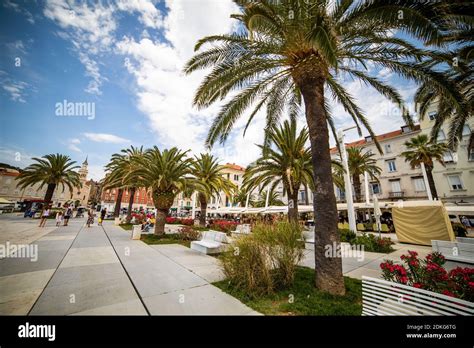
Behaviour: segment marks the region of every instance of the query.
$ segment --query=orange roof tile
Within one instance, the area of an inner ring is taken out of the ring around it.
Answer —
[[[398,130],[397,130],[382,134],[376,136],[376,138],[379,142],[382,141],[393,138],[402,134],[403,133],[401,129],[400,129]],[[364,138],[350,143],[346,143],[346,148],[357,147],[365,145],[367,142]],[[332,147],[330,150],[330,154],[334,154],[338,152],[337,147]],[[420,125],[415,125],[413,131],[421,130],[420,129]]]
[[[235,164],[236,163],[226,163],[225,166],[226,167],[230,169],[238,170],[239,171],[245,171],[245,168]]]

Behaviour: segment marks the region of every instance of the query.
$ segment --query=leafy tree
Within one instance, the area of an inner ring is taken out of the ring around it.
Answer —
[[[421,134],[405,142],[406,151],[402,152],[401,156],[405,157],[405,161],[409,163],[412,168],[419,166],[424,163],[430,190],[433,198],[438,198],[438,196],[433,177],[432,172],[434,165],[435,160],[444,166],[443,156],[448,150],[448,146],[444,143],[438,143],[432,140],[425,134]]]
[[[232,189],[233,189],[234,185],[231,181],[223,177],[222,171],[224,166],[219,165],[218,160],[210,154],[202,154],[199,156],[195,156],[194,160],[191,165],[191,174],[195,177],[194,188],[197,193],[201,211],[199,220],[200,226],[205,226],[206,221],[207,207],[208,202],[211,197],[218,194],[223,191],[229,194]]]
[[[289,221],[298,222],[298,194],[301,186],[311,184],[313,179],[311,156],[311,150],[305,146],[308,139],[308,130],[305,128],[298,132],[297,127],[296,120],[290,121],[286,121],[279,127],[275,127],[269,132],[268,137],[269,146],[259,145],[262,150],[261,157],[247,167],[244,177],[244,185],[251,187],[269,187],[272,192],[278,185],[282,184],[288,197],[288,217]]]
[[[232,16],[240,23],[233,34],[208,36],[198,41],[194,50],[205,49],[192,57],[185,67],[186,74],[201,69],[212,69],[197,90],[193,103],[199,108],[204,108],[230,95],[213,122],[206,141],[208,146],[226,140],[236,122],[250,106],[254,107],[248,118],[246,129],[259,112],[266,110],[266,138],[281,116],[286,112],[292,119],[297,117],[300,105],[304,104],[312,155],[315,190],[314,198],[315,234],[315,284],[319,289],[340,295],[345,293],[341,258],[325,258],[325,246],[339,241],[336,201],[333,188],[332,169],[329,147],[329,128],[334,132],[334,123],[328,108],[328,95],[341,104],[360,130],[360,124],[375,138],[368,121],[354,99],[341,83],[343,74],[359,80],[372,87],[402,109],[402,116],[407,124],[412,125],[412,120],[399,93],[394,88],[366,70],[369,63],[376,69],[386,69],[414,82],[435,84],[441,89],[453,91],[452,85],[444,83],[445,78],[424,64],[430,58],[443,59],[437,52],[420,48],[397,35],[400,31],[424,42],[436,41],[440,35],[439,25],[430,19],[438,13],[433,2],[390,0],[333,1],[321,0],[306,1],[292,0],[235,0],[241,12]]]
[[[25,168],[16,179],[18,182],[18,187],[21,189],[40,183],[40,188],[43,188],[46,184],[47,188],[44,199],[46,205],[50,205],[56,187],[61,186],[63,193],[66,186],[72,194],[74,188],[81,188],[79,173],[75,171],[80,166],[75,166],[76,162],[71,160],[69,156],[56,153],[58,154],[49,154],[39,158],[33,158],[34,163]]]

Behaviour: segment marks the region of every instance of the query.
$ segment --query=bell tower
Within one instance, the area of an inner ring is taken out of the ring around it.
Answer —
[[[80,179],[81,183],[85,183],[87,181],[88,169],[88,158],[86,155],[86,158],[84,162],[83,162],[81,167],[79,171]]]

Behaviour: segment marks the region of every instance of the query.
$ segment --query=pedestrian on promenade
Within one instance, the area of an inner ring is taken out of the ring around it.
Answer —
[[[56,225],[57,227],[61,225],[63,219],[63,215],[62,211],[58,211],[56,214]]]
[[[45,227],[46,221],[50,214],[50,210],[49,206],[46,206],[42,213],[41,218],[40,224],[39,227]]]
[[[106,208],[103,208],[101,211],[100,216],[99,225],[102,225],[104,218],[105,220],[106,212]]]
[[[72,215],[72,209],[68,204],[66,207],[66,210],[64,214],[64,226],[68,226],[68,224],[69,220]]]
[[[93,213],[92,209],[88,209],[88,215],[87,224],[86,222],[88,229],[90,226],[90,225],[94,223],[94,211]]]

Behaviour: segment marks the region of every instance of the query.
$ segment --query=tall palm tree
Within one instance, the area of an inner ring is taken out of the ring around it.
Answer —
[[[350,175],[352,179],[352,184],[354,188],[355,196],[355,201],[358,202],[361,200],[361,185],[360,176],[367,172],[369,176],[372,180],[378,181],[378,177],[382,171],[380,167],[377,166],[377,161],[373,158],[374,154],[370,152],[364,151],[364,147],[352,147],[347,149],[348,164]]]
[[[308,139],[308,130],[305,128],[298,132],[297,127],[296,120],[289,121],[285,121],[280,127],[273,127],[268,136],[268,148],[263,145],[258,145],[262,150],[262,156],[249,165],[244,175],[244,185],[251,187],[269,187],[272,190],[282,183],[288,199],[288,217],[289,221],[298,222],[298,194],[301,186],[311,184],[313,177],[311,157],[311,150],[305,146]]]
[[[435,160],[444,166],[443,156],[448,150],[448,146],[444,143],[438,143],[431,139],[426,134],[421,134],[412,138],[404,143],[407,151],[402,152],[401,156],[405,157],[405,161],[409,163],[412,168],[419,166],[424,163],[430,190],[433,198],[438,198],[438,195],[432,173]]]
[[[472,117],[474,101],[474,86],[473,81],[474,61],[473,24],[472,15],[467,15],[474,12],[474,3],[467,1],[451,1],[441,2],[435,4],[444,15],[433,19],[438,21],[444,30],[440,40],[443,49],[442,59],[431,58],[429,64],[438,68],[440,74],[444,75],[447,82],[454,87],[449,89],[439,88],[437,84],[424,83],[419,87],[415,95],[415,100],[421,120],[426,116],[428,110],[435,104],[437,114],[431,136],[435,140],[443,124],[449,122],[449,130],[447,138],[448,146],[453,149],[457,146],[458,141],[462,138],[463,128],[468,118]]]
[[[164,229],[167,216],[175,198],[179,193],[185,190],[188,185],[195,185],[194,180],[190,177],[191,173],[191,169],[192,159],[187,157],[187,151],[182,151],[175,147],[161,151],[158,147],[154,147],[145,151],[144,156],[134,157],[135,171],[126,175],[125,180],[132,176],[137,178],[137,187],[147,187],[151,192],[152,197],[157,213],[154,234],[161,235],[165,233]]]
[[[29,186],[40,183],[40,188],[42,188],[46,185],[47,187],[44,199],[46,205],[50,205],[56,187],[61,186],[63,191],[63,193],[66,186],[72,194],[74,188],[80,188],[81,186],[79,174],[75,170],[81,167],[75,166],[76,162],[71,160],[69,156],[56,153],[58,154],[49,154],[39,158],[31,158],[37,163],[34,163],[25,168],[16,179],[20,189],[24,189]]]
[[[130,223],[134,199],[137,188],[136,183],[138,179],[134,174],[135,172],[135,158],[140,157],[144,155],[143,147],[137,147],[131,146],[130,148],[122,149],[120,153],[112,155],[111,162],[113,169],[110,180],[114,179],[118,186],[122,191],[122,196],[125,189],[129,196],[129,200],[126,220]],[[120,211],[120,204],[116,205],[116,210]]]
[[[270,189],[270,193],[268,195],[268,206],[285,206],[284,202],[280,199],[279,194],[274,189]],[[267,202],[267,194],[268,190],[262,190],[259,194],[254,204],[255,207],[265,207],[265,206]]]
[[[195,156],[195,158],[191,165],[191,173],[195,179],[195,191],[197,192],[198,200],[200,204],[200,215],[199,222],[200,226],[205,226],[206,222],[207,206],[209,200],[213,195],[217,195],[222,191],[228,194],[232,191],[234,184],[228,179],[223,177],[222,171],[224,167],[219,164],[216,158],[209,154],[200,154],[200,156]]]
[[[232,98],[223,106],[214,121],[207,138],[207,145],[211,146],[217,141],[224,142],[230,133],[237,119],[251,106],[255,106],[249,117],[248,126],[257,113],[266,105],[266,135],[285,110],[289,110],[290,117],[296,117],[300,105],[305,104],[305,114],[309,132],[316,189],[314,197],[315,235],[315,286],[333,294],[345,294],[341,259],[324,257],[325,246],[340,242],[337,230],[337,212],[332,177],[329,147],[329,127],[334,133],[334,123],[328,109],[328,91],[334,100],[342,104],[360,130],[361,123],[375,139],[367,119],[353,98],[341,84],[342,74],[358,79],[369,85],[400,107],[406,123],[412,125],[412,120],[399,93],[381,80],[367,72],[367,64],[392,71],[407,79],[418,81],[428,81],[448,90],[451,85],[444,85],[444,79],[424,65],[425,58],[437,53],[418,48],[396,35],[400,32],[413,35],[422,41],[435,40],[440,35],[436,23],[430,20],[436,10],[432,2],[389,0],[334,1],[322,0],[305,1],[293,0],[234,0],[242,12],[231,16],[239,22],[238,30],[232,34],[208,36],[198,41],[195,50],[205,47],[204,51],[196,54],[185,66],[185,72],[190,73],[198,69],[213,68],[196,91],[194,103],[198,108],[205,108],[231,94]]]
[[[103,181],[103,189],[105,190],[109,189],[117,190],[117,193],[115,201],[114,213],[114,217],[119,217],[120,213],[122,200],[124,192],[123,185],[123,180],[121,168],[121,164],[123,160],[123,154],[113,154],[109,163],[105,166],[106,170],[106,175]]]

